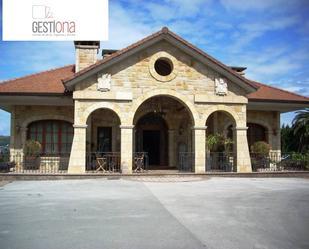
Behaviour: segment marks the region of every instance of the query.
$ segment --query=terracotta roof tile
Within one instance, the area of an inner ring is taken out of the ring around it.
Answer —
[[[249,100],[254,101],[254,100],[259,101],[267,101],[294,102],[308,102],[309,104],[309,98],[301,95],[277,88],[258,82],[254,81],[250,81],[254,84],[259,87],[257,91],[249,94],[247,96]]]
[[[41,72],[26,76],[10,80],[2,82],[0,82],[0,94],[7,93],[42,93],[42,94],[46,93],[50,94],[55,93],[60,94],[65,92],[65,88],[62,82],[62,78],[68,77],[74,74],[75,64],[66,66]]]

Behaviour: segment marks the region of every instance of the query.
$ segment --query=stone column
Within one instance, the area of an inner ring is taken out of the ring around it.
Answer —
[[[169,162],[169,167],[175,167],[175,130],[168,130],[168,148],[169,146],[168,150]]]
[[[132,173],[132,169],[133,149],[133,130],[134,126],[132,125],[126,126],[122,125],[120,126],[121,132],[121,167],[122,173],[126,174],[130,174]]]
[[[22,127],[20,128],[21,136],[21,143],[22,153],[26,152],[24,151],[25,149],[27,138],[27,132],[28,128],[26,127]]]
[[[84,173],[86,168],[86,137],[87,125],[73,125],[74,129],[74,135],[73,140],[70,157],[68,171],[68,173]]]
[[[248,144],[247,137],[247,131],[248,127],[237,127],[235,128],[236,148],[236,158],[237,172],[252,172],[251,162]]]
[[[207,126],[203,126],[199,127],[195,126],[194,128],[193,126],[194,136],[194,169],[195,173],[205,173],[206,155],[206,130]]]
[[[28,128],[26,127],[21,127],[19,131],[21,136],[20,145],[20,147],[17,151],[16,147],[13,151],[10,150],[10,158],[11,161],[15,161],[16,165],[16,166],[18,169],[22,169],[24,158],[27,138],[27,134]]]
[[[91,147],[92,143],[92,117],[89,117],[87,124],[86,135],[86,151],[93,152],[92,149],[92,145]]]
[[[15,107],[13,107],[11,111],[11,118],[10,135],[10,142],[9,146],[10,152],[10,156],[15,155],[16,146],[15,144],[16,128],[17,128],[16,126],[16,122]]]

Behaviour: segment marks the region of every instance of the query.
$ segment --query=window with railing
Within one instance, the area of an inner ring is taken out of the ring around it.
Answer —
[[[45,154],[70,153],[73,137],[73,128],[71,123],[65,121],[55,120],[45,120],[43,121],[37,121],[32,123],[28,126],[28,130],[27,139],[35,140],[41,143],[42,147],[42,153]]]

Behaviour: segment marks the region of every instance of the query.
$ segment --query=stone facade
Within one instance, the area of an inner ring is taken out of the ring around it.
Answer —
[[[268,129],[269,140],[273,150],[280,150],[280,133],[279,114],[274,112],[247,111],[247,105],[246,90],[227,78],[228,91],[226,96],[219,96],[215,94],[215,80],[223,76],[201,62],[166,41],[161,41],[116,63],[76,84],[73,92],[74,106],[70,107],[45,107],[35,106],[24,107],[16,106],[12,114],[12,150],[22,150],[25,140],[27,126],[33,121],[43,119],[55,119],[64,120],[74,123],[74,135],[68,173],[81,173],[85,171],[86,152],[96,150],[97,128],[101,126],[112,126],[113,146],[112,151],[121,152],[121,165],[123,173],[132,173],[132,156],[136,148],[136,126],[139,120],[143,115],[153,112],[158,106],[167,112],[163,115],[167,125],[168,156],[167,160],[169,167],[174,167],[178,162],[177,155],[181,149],[194,153],[195,164],[194,169],[196,173],[205,173],[207,121],[213,114],[218,112],[227,114],[227,119],[219,113],[216,117],[217,130],[226,131],[229,124],[233,125],[234,133],[234,148],[237,155],[237,172],[251,172],[251,167],[247,137],[247,122],[267,122],[262,124]],[[77,71],[96,61],[96,48],[83,47],[79,46],[77,50]],[[153,67],[158,58],[165,58],[172,62],[172,73],[166,76],[159,75]],[[97,91],[98,75],[104,74],[111,74],[111,83],[109,91]],[[150,101],[155,98],[154,104]]]

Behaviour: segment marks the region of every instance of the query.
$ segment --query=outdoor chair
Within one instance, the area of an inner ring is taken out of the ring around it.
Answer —
[[[135,168],[134,172],[143,172],[144,170],[144,154],[139,154],[141,155],[136,155],[134,158],[134,162]]]
[[[108,171],[106,170],[107,164],[107,160],[106,156],[96,156],[96,158],[97,166],[96,171],[98,171],[102,170],[104,172]]]

